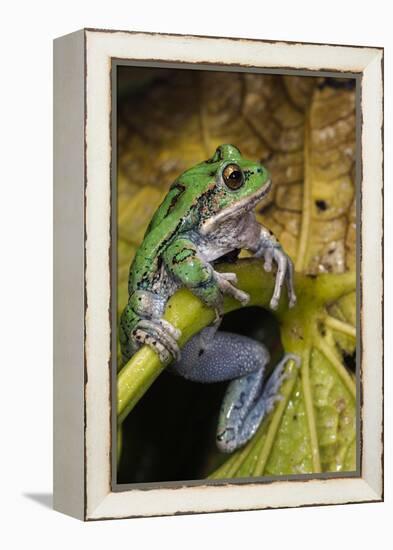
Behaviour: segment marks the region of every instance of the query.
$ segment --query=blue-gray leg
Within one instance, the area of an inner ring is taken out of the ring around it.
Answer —
[[[263,402],[259,398],[262,394],[262,390],[264,378],[264,368],[257,371],[230,382],[225,395],[221,408],[218,423],[216,440],[218,448],[223,452],[231,452],[241,446],[252,437],[260,423],[265,413],[265,407]]]
[[[252,438],[264,418],[273,408],[277,401],[281,400],[280,388],[285,378],[285,366],[288,360],[293,359],[299,366],[299,358],[292,354],[286,354],[281,361],[277,364],[267,382],[264,381],[264,369],[255,372],[231,382],[228,388],[222,404],[217,431],[217,447],[224,452],[232,452],[243,445]]]
[[[206,383],[224,381],[242,377],[256,371],[264,370],[270,358],[269,353],[265,346],[257,341],[247,337],[227,332],[216,332],[215,327],[208,327],[193,337],[184,347],[181,352],[181,359],[169,368],[188,380]]]
[[[183,349],[181,359],[171,367],[176,373],[192,381],[205,383],[231,380],[222,403],[217,430],[217,447],[224,452],[231,452],[243,445],[254,435],[265,415],[271,411],[275,404],[281,397],[279,391],[281,385],[285,377],[284,372],[285,364],[291,357],[299,364],[297,356],[287,354],[275,368],[267,382],[265,384],[265,374],[266,366],[270,360],[269,353],[264,345],[250,338],[231,333],[217,332],[209,328],[203,331],[190,340]]]

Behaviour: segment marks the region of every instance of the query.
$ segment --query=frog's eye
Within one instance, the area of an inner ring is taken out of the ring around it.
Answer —
[[[229,164],[224,168],[222,175],[224,182],[229,189],[234,190],[238,190],[244,183],[244,177],[242,172],[240,168],[237,164]]]

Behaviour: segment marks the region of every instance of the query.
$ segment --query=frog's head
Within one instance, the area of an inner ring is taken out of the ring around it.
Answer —
[[[230,219],[237,219],[254,208],[269,191],[271,184],[270,174],[266,168],[259,163],[245,159],[236,147],[227,143],[218,147],[214,155],[198,167],[205,167],[209,176],[205,181],[210,192],[205,194],[206,198],[205,203],[200,205],[201,213],[200,232],[205,235],[215,230],[218,225]]]

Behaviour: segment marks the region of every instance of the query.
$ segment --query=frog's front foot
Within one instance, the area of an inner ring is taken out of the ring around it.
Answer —
[[[223,294],[227,294],[231,296],[244,305],[245,305],[249,302],[250,296],[245,292],[234,286],[232,283],[237,283],[237,275],[231,272],[225,273],[215,272],[215,277],[219,286],[219,287]]]
[[[264,258],[264,269],[269,272],[272,270],[273,259],[277,265],[277,270],[273,295],[270,302],[270,308],[274,310],[277,309],[284,284],[286,283],[288,294],[289,307],[292,308],[296,303],[296,296],[294,288],[294,267],[291,258],[284,252],[280,246],[267,246],[259,251],[255,256]]]
[[[180,360],[180,350],[177,341],[181,334],[181,330],[177,329],[170,323],[163,319],[141,319],[130,335],[138,347],[143,344],[145,344],[152,348],[158,355],[162,363],[166,363],[172,358],[176,360]]]

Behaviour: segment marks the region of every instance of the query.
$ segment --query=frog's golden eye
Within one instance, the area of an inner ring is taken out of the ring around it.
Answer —
[[[229,189],[234,190],[238,190],[244,183],[244,178],[243,173],[240,168],[237,164],[229,164],[224,168],[222,175],[224,182]]]

